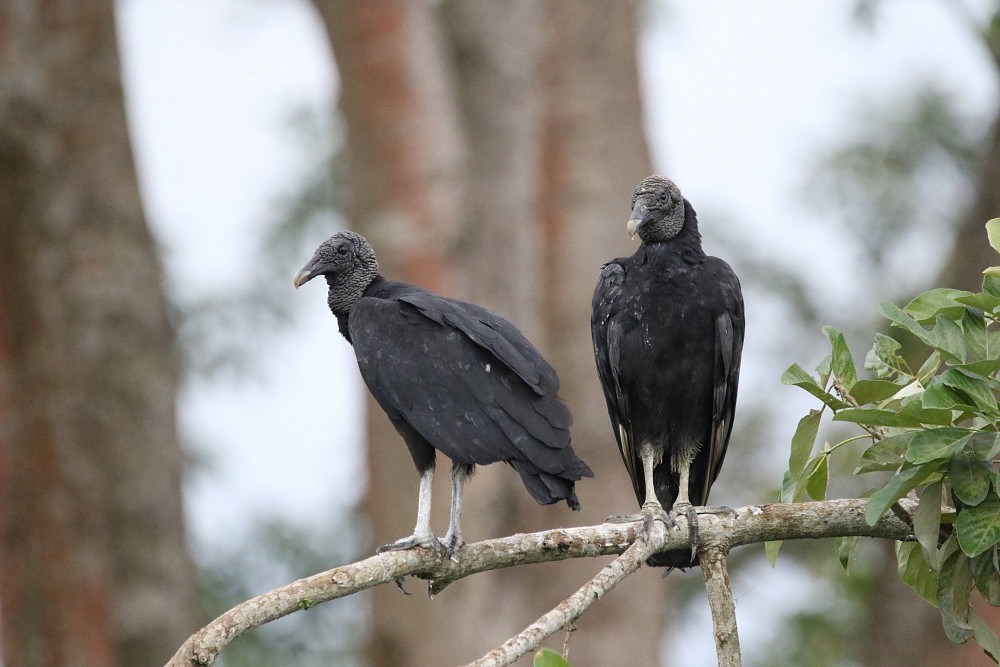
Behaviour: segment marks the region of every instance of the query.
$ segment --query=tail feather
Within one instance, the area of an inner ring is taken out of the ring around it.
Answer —
[[[564,499],[571,509],[580,510],[580,505],[574,490],[574,480],[544,472],[530,462],[513,459],[508,462],[518,473],[529,494],[541,505],[549,505]]]

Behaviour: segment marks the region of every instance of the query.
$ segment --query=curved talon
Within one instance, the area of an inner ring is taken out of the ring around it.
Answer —
[[[699,543],[698,509],[694,506],[690,504],[676,504],[669,513],[676,528],[676,518],[683,513],[688,523],[691,546],[690,550],[692,562],[696,562],[696,556]]]
[[[654,521],[661,521],[667,528],[676,527],[675,522],[671,516],[663,510],[662,506],[657,503],[648,503],[643,505],[642,512],[643,531],[644,539],[649,539]]]
[[[397,586],[400,591],[405,595],[409,596],[413,595],[407,591],[404,587],[405,578],[403,576],[399,576],[394,578],[394,582]]]

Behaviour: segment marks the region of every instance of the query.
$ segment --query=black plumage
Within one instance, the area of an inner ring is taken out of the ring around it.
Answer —
[[[638,234],[643,243],[631,257],[614,259],[603,268],[594,293],[592,308],[592,332],[597,366],[619,448],[648,528],[653,518],[671,519],[693,505],[705,505],[726,453],[733,424],[744,331],[744,305],[739,281],[727,262],[703,253],[695,211],[671,180],[652,175],[641,182],[632,196],[632,214],[626,228],[631,235]],[[693,554],[675,551],[654,555],[649,564],[684,568],[697,563]],[[663,506],[671,509],[670,518],[664,517]],[[650,479],[655,495],[648,492]]]
[[[543,506],[563,500],[574,510],[580,509],[573,483],[593,474],[587,465],[576,456],[570,443],[571,414],[558,395],[559,381],[554,370],[516,327],[500,316],[478,306],[440,296],[410,284],[386,280],[379,273],[376,257],[367,240],[355,233],[344,230],[320,245],[311,261],[295,276],[296,287],[321,274],[328,282],[328,303],[345,338],[352,344],[365,383],[407,445],[421,478],[415,533],[379,549],[403,549],[418,546],[442,548],[429,526],[431,487],[436,449],[451,459],[453,482],[450,525],[442,547],[453,553],[462,543],[460,518],[463,484],[475,466],[503,461],[514,467],[531,496]]]

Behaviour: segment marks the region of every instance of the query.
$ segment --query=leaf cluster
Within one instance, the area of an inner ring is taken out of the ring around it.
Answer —
[[[1000,266],[986,269],[981,293],[941,288],[922,293],[903,308],[884,302],[878,309],[894,328],[908,332],[930,352],[915,370],[900,353],[900,341],[879,333],[863,364],[872,377],[862,379],[842,333],[829,325],[823,329],[832,349],[813,374],[794,363],[781,377],[784,383],[800,387],[821,401],[800,420],[792,439],[789,466],[783,478],[780,502],[826,499],[831,456],[850,442],[867,441],[854,474],[889,473],[870,494],[865,519],[871,526],[906,495],[920,500],[913,518],[915,541],[896,543],[899,577],[941,612],[945,634],[957,644],[974,637],[996,662],[1000,657],[1000,640],[970,606],[973,589],[992,605],[1000,607],[1000,476],[997,470],[1000,443]],[[833,421],[855,424],[861,432],[814,452],[821,419],[829,411]],[[859,538],[846,538],[837,543],[841,561],[847,568]],[[986,224],[990,245],[1000,253],[1000,217]],[[766,548],[773,563],[780,545],[772,542]]]

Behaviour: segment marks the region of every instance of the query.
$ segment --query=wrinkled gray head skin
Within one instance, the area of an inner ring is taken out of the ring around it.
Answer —
[[[364,237],[352,231],[341,231],[322,243],[318,248],[312,258],[295,277],[294,284],[296,289],[318,275],[325,275],[328,285],[328,304],[334,314],[346,315],[368,286],[378,274],[379,268],[373,249]]]
[[[632,237],[637,233],[644,243],[669,240],[678,235],[684,225],[685,215],[683,196],[675,183],[661,176],[651,175],[643,180],[634,191],[632,198],[632,212],[626,228]]]

